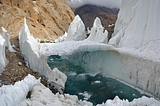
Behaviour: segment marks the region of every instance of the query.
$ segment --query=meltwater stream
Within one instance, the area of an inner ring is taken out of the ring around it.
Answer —
[[[61,71],[67,75],[67,81],[65,85],[65,93],[67,93],[73,95],[77,95],[79,99],[86,100],[92,102],[94,105],[99,104],[106,101],[108,99],[114,99],[116,95],[120,98],[123,99],[127,99],[131,102],[134,98],[138,98],[143,96],[141,93],[134,89],[112,78],[104,77],[102,75],[98,74],[94,76],[88,73],[90,71],[85,71],[83,67],[79,66],[77,66],[64,59],[63,60],[60,56],[54,55],[55,56],[50,56],[47,61],[49,66],[50,66],[52,70],[54,68],[56,67]]]

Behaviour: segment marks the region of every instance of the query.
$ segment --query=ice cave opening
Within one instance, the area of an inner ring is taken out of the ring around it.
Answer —
[[[66,93],[72,95],[77,95],[80,101],[81,100],[85,100],[93,103],[94,105],[103,103],[104,102],[109,99],[113,99],[112,100],[117,96],[121,99],[126,99],[129,101],[131,101],[136,98],[139,98],[145,95],[149,97],[149,96],[138,90],[133,88],[132,87],[121,82],[113,78],[104,76],[99,73],[92,73],[94,72],[90,70],[86,70],[83,66],[77,65],[74,64],[65,59],[62,59],[64,58],[57,55],[51,55],[47,60],[47,62],[50,68],[52,69],[57,68],[65,74],[67,75],[67,81],[65,85],[65,89],[64,93]]]

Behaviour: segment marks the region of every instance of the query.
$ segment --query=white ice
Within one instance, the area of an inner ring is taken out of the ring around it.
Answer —
[[[16,52],[12,47],[10,42],[11,32],[10,35],[5,34],[7,33],[7,30],[6,30],[2,27],[1,26],[2,36],[5,40],[5,45],[8,49],[10,52]]]
[[[50,84],[55,86],[57,90],[62,93],[63,92],[65,83],[67,78],[65,74],[62,73],[56,69],[51,70],[47,63],[47,58],[49,58],[45,55],[41,55],[39,54],[39,50],[41,45],[37,41],[30,33],[30,32],[26,23],[26,19],[24,19],[24,25],[19,34],[19,39],[20,49],[27,65],[28,66],[35,71],[38,72],[43,75],[47,77]],[[58,76],[56,77],[54,77],[50,75]]]
[[[159,12],[160,6],[159,7],[160,1],[158,0],[122,0],[122,5],[120,11],[118,15],[118,19],[115,25],[115,30],[113,35],[111,39],[108,44],[104,44],[109,39],[105,36],[109,34],[103,33],[103,29],[101,25],[99,20],[97,19],[91,30],[91,33],[87,40],[79,41],[69,41],[74,40],[67,36],[69,40],[65,42],[53,44],[38,44],[33,41],[35,40],[30,39],[26,40],[24,39],[20,41],[20,45],[22,42],[23,49],[22,51],[25,58],[26,62],[28,62],[30,66],[34,70],[40,70],[40,73],[49,73],[48,68],[46,61],[47,61],[47,56],[54,55],[70,55],[68,59],[70,62],[78,64],[88,69],[93,70],[100,71],[103,75],[107,75],[116,78],[141,89],[154,95],[155,96],[160,97],[160,71],[159,73],[160,67],[160,51],[159,53],[160,47],[160,35],[158,28],[160,28],[160,16]],[[127,104],[131,105],[135,103],[144,105],[146,103],[148,104],[155,103],[155,105],[160,105],[155,99],[143,97],[133,101],[133,103],[128,103],[127,101],[121,100],[116,97],[115,100],[106,102],[107,103],[115,104],[119,104],[123,106],[123,101],[125,102],[124,105]],[[76,29],[79,28],[75,23],[76,28],[73,28],[73,32],[74,33],[70,32],[73,38],[81,33]],[[85,51],[89,51],[87,55],[83,55]],[[30,35],[29,30],[27,31],[26,36]],[[86,64],[81,63],[83,60]],[[26,48],[31,52],[27,52]],[[22,31],[23,34],[26,31]],[[83,30],[82,33],[83,36]]]
[[[159,31],[160,25],[160,14],[157,14],[160,8],[159,3],[160,5],[160,0],[151,0],[153,1],[147,0],[122,0],[122,3],[116,24],[115,25],[115,30],[113,36],[109,41],[108,45],[114,46],[113,50],[90,52],[86,55],[88,56],[82,55],[86,52],[75,53],[68,57],[69,61],[75,64],[80,65],[84,67],[88,70],[100,71],[104,75],[113,77],[121,80],[129,84],[137,87],[147,92],[148,92],[157,97],[160,97],[160,60],[160,35]],[[83,61],[87,64],[84,64],[80,61]]]
[[[26,76],[24,80],[16,82],[15,85],[4,85],[1,87],[0,88],[0,106],[15,106],[21,102],[21,101],[25,99],[28,93],[28,92],[32,90],[33,86],[40,83],[40,79],[37,80],[35,77],[29,74],[30,75]]]
[[[88,92],[84,91],[86,92],[80,93],[78,94],[84,96],[84,98],[82,99],[86,100],[90,99],[91,96]]]
[[[66,33],[61,37],[60,37],[54,41],[56,42],[54,43],[57,43],[65,41],[80,41],[85,39],[86,38],[85,27],[84,23],[83,22],[79,16],[80,15],[76,15],[74,19],[71,23],[68,30],[68,33],[64,32]]]
[[[113,36],[114,37],[110,40],[112,41],[112,39],[115,39],[114,36],[118,38],[119,40],[119,42],[117,43],[115,42],[118,48],[126,47],[125,48],[141,49],[141,51],[144,51],[146,49],[149,49],[151,53],[151,48],[155,46],[149,46],[150,45],[154,45],[157,47],[155,48],[160,48],[160,35],[159,31],[160,25],[160,14],[158,14],[160,8],[159,3],[160,5],[160,1],[158,0],[151,0],[153,1],[147,0],[122,0],[120,11],[118,15],[118,18],[115,25],[115,30]],[[117,37],[118,35],[119,37],[119,38]],[[153,49],[152,52],[154,52]],[[145,48],[144,47],[145,45]]]
[[[31,97],[30,99],[26,99],[22,101],[19,105],[20,106],[86,106],[84,105],[88,106],[92,106],[92,103],[87,102],[79,101],[77,96],[73,95],[66,94],[62,95],[58,93],[57,94],[53,94],[50,90],[43,85],[41,84],[37,84],[39,85],[35,85],[33,88],[32,92]]]
[[[65,41],[67,37],[67,32],[65,32],[65,34],[61,37],[57,38],[55,41],[55,43],[59,43]]]
[[[41,44],[39,53],[41,54],[39,55],[48,55],[46,56],[55,55],[61,55],[59,56],[66,55],[70,55],[76,52],[85,51],[91,51],[106,50],[114,50],[114,47],[112,45],[108,45],[101,43],[96,42],[87,40],[82,40],[84,41],[70,41],[59,43],[49,43],[51,44],[45,43]]]
[[[91,31],[87,30],[90,32],[89,38],[88,36],[87,40],[98,42],[101,43],[106,43],[107,45],[108,41],[108,32],[106,29],[104,32],[104,28],[101,23],[101,20],[97,17],[94,22],[93,27],[92,26]]]
[[[85,26],[80,17],[78,16],[80,15],[76,15],[74,19],[71,23],[69,27],[67,37],[65,41],[80,41],[85,39],[86,37],[85,30]]]
[[[6,59],[5,52],[5,40],[1,35],[0,37],[0,75],[2,73],[5,67],[8,63],[8,60]]]
[[[159,106],[160,104],[160,102],[152,98],[150,98],[143,96],[142,98],[136,99],[135,99],[131,102],[130,102],[127,100],[122,100],[117,96],[112,100],[108,100],[104,103],[96,105],[99,106]]]
[[[10,41],[11,32],[10,35],[6,35],[7,31],[2,27],[1,26],[2,36],[0,34],[0,74],[1,74],[8,63],[9,62],[6,58],[5,53],[5,47],[7,47],[10,52],[16,52],[12,47]]]
[[[93,106],[93,104],[89,102],[80,100],[78,100],[78,97],[74,95],[64,94],[64,95],[57,93],[58,94],[53,94],[49,89],[42,84],[40,82],[40,77],[38,80],[33,76],[29,74],[29,75],[24,78],[24,80],[20,81],[15,83],[15,85],[3,85],[0,89],[0,106],[46,106],[44,105],[49,106]],[[108,100],[104,103],[96,105],[97,106],[137,106],[135,105],[142,106],[159,106],[160,104],[157,100],[143,96],[143,97],[138,99],[134,99],[132,102],[128,102],[128,100],[122,100],[117,97],[117,96],[113,99],[115,100]],[[81,94],[86,97],[86,99],[90,97],[90,95],[86,92],[82,93]],[[26,98],[28,94],[29,90],[30,91],[30,95],[29,98]]]

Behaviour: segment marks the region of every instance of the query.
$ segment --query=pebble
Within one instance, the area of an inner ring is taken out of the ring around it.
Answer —
[[[20,62],[17,64],[20,66],[22,66],[22,63]]]

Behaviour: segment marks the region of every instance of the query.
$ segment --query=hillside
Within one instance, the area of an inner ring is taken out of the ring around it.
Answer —
[[[112,32],[113,34],[113,31],[114,27],[110,28],[107,26],[115,23],[117,19],[117,15],[119,11],[118,9],[112,9],[104,7],[97,6],[91,5],[85,5],[76,9],[73,9],[73,10],[76,16],[78,14],[80,16],[84,23],[86,27],[87,29],[87,27],[91,28],[93,25],[93,23],[96,17],[99,17],[102,23],[103,27],[109,31],[109,35],[110,37]]]
[[[14,37],[18,35],[21,28],[22,28],[23,24],[23,18],[26,17],[28,26],[30,30],[32,35],[34,35],[35,38],[39,38],[42,40],[48,39],[53,39],[53,40],[59,36],[63,35],[66,30],[67,32],[70,23],[73,19],[74,18],[74,14],[71,9],[68,5],[65,0],[20,0],[0,0],[0,27],[4,27],[8,32],[12,32],[12,37]],[[0,32],[1,34],[1,30]]]

